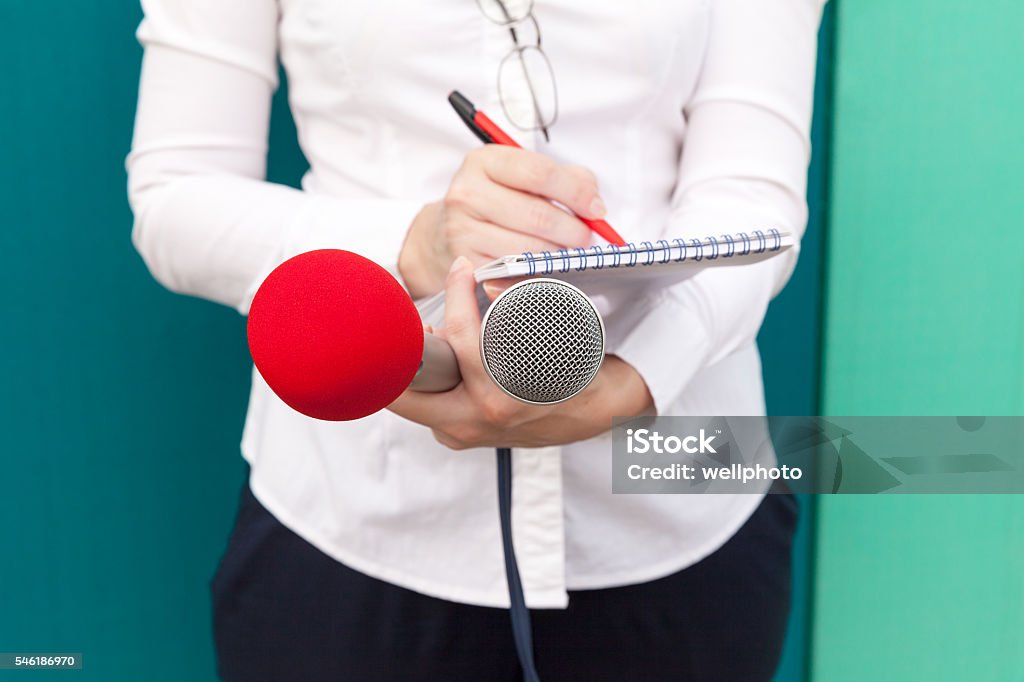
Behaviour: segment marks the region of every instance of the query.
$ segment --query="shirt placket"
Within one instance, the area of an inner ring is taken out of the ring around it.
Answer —
[[[565,549],[562,486],[562,449],[558,447],[531,449],[513,448],[512,471],[512,516],[513,542],[527,604],[532,608],[564,608],[568,602],[565,577]],[[521,132],[506,116],[498,86],[499,68],[514,46],[508,28],[489,21],[480,16],[483,25],[481,59],[484,81],[488,86],[480,105],[487,115],[511,135],[526,149],[536,150],[538,136]]]
[[[562,480],[562,447],[550,447],[534,449],[513,449],[512,508],[513,541],[527,604],[533,608],[552,608],[565,607],[568,602],[565,577],[565,549]]]

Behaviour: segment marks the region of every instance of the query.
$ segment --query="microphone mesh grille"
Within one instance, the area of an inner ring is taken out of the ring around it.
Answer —
[[[515,397],[532,403],[556,403],[574,396],[589,384],[601,366],[604,353],[604,331],[600,316],[589,299],[576,288],[557,280],[529,280],[506,291],[493,303],[484,322],[481,341],[483,362],[496,383]]]

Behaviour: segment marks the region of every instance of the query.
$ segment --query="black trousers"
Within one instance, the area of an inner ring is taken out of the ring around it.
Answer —
[[[226,681],[389,681],[393,680],[460,681],[520,681],[507,610],[460,604],[428,597],[361,574],[335,561],[280,524],[245,488],[230,543],[211,584],[219,675]],[[780,655],[790,602],[791,547],[797,512],[795,500],[788,494],[768,495],[747,523],[722,548],[693,566],[665,578],[638,585],[572,592],[566,610],[532,610],[531,615],[538,673],[544,682],[567,680],[611,681],[682,680],[754,682],[771,679]]]

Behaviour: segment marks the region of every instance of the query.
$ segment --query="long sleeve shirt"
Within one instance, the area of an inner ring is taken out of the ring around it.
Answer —
[[[145,49],[134,141],[128,164],[134,243],[156,279],[172,290],[222,303],[245,314],[256,288],[274,267],[293,255],[317,248],[342,248],[369,257],[394,273],[406,230],[421,207],[442,197],[465,154],[477,144],[451,110],[445,96],[457,87],[530,149],[594,170],[613,225],[631,241],[738,232],[770,225],[802,235],[806,222],[805,188],[820,0],[536,0],[533,11],[557,85],[559,115],[547,143],[538,132],[521,132],[505,117],[498,89],[498,69],[513,46],[508,29],[487,19],[473,0],[416,2],[391,0],[144,0],[145,18],[137,33]],[[255,370],[242,446],[255,495],[282,522],[328,555],[364,573],[429,595],[481,605],[507,606],[492,449],[453,452],[434,441],[429,430],[385,411],[355,422],[328,423],[301,416],[279,401]],[[610,435],[564,446],[514,450],[513,536],[529,606],[564,607],[568,590],[604,587],[654,580],[697,562],[720,546],[744,523],[760,501],[757,495],[612,495]],[[604,302],[609,351],[633,366],[647,383],[659,415],[762,415],[765,409],[756,337],[769,301],[786,283],[799,249],[753,265],[708,270],[685,282]],[[280,61],[288,75],[290,103],[302,149],[311,164],[299,190],[265,182],[269,113]]]

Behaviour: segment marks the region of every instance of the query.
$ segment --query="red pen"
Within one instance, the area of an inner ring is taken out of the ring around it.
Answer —
[[[474,134],[486,144],[496,144],[518,148],[522,148],[513,138],[506,133],[482,112],[477,110],[467,98],[457,91],[453,91],[449,96],[448,100],[461,118]],[[606,221],[587,219],[579,215],[575,216],[591,229],[591,230],[610,243],[619,246],[625,246],[626,242]]]

